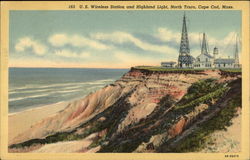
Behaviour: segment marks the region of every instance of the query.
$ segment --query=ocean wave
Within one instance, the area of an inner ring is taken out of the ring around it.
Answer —
[[[9,101],[10,102],[22,100],[30,98],[34,98],[43,97],[49,96],[51,94],[40,94],[38,95],[26,96],[14,98],[10,98]]]
[[[67,90],[55,91],[44,94],[41,94],[29,96],[24,96],[20,97],[12,98],[9,99],[9,102],[22,100],[32,98],[38,98],[48,96],[55,94],[65,93],[69,93],[81,91],[80,89],[75,89],[77,90]]]
[[[20,91],[33,90],[38,90],[57,87],[62,87],[71,86],[73,87],[77,85],[81,85],[88,84],[86,85],[91,84],[89,85],[98,84],[105,84],[107,82],[111,82],[115,80],[113,79],[103,79],[105,80],[101,80],[91,81],[85,82],[69,83],[60,83],[48,85],[39,86],[37,85],[28,85],[24,87],[20,87],[11,89],[10,88],[9,93],[20,92]]]
[[[105,79],[103,80],[98,80],[102,82],[107,82],[114,81],[114,79]]]
[[[81,89],[77,89],[75,90],[68,90],[56,91],[53,93],[68,93],[81,91]]]
[[[27,86],[25,91],[24,88],[26,87],[20,87],[23,89],[21,90],[16,89],[15,91],[10,91],[9,93],[10,97],[14,95],[12,94],[17,94],[17,95],[18,97],[9,98],[9,102],[19,101],[32,98],[39,98],[49,96],[53,96],[56,94],[60,94],[60,96],[68,96],[73,94],[71,93],[75,93],[86,90],[86,91],[90,92],[91,90],[95,90],[104,86],[105,83],[114,81],[114,79],[106,79],[102,80],[98,80],[93,82],[84,82],[76,83],[58,84],[49,85],[45,86],[41,86],[36,88],[32,88],[32,90],[28,90],[28,88]],[[26,95],[22,96],[23,92],[24,94],[28,93],[30,95]],[[55,87],[58,86],[58,88],[53,88],[51,87]],[[91,85],[89,86],[83,86],[85,85]],[[18,93],[19,94],[21,95],[18,96]],[[63,88],[63,89],[61,88],[62,86]]]
[[[60,89],[59,87],[58,89],[52,88],[47,88],[43,89],[38,89],[28,90],[14,91],[10,91],[9,94],[11,95],[15,94],[30,93],[38,93],[39,91],[39,93],[43,92],[54,91]],[[75,86],[69,87],[64,87],[64,90],[74,89],[81,88],[81,86],[79,85]]]
[[[9,102],[18,101],[31,98],[38,98],[42,97],[49,96],[56,94],[67,93],[71,93],[75,92],[74,93],[82,91],[85,91],[82,89],[70,89],[72,90],[67,89],[65,90],[57,90],[44,94],[40,94],[28,96],[26,96],[11,98],[10,97]],[[87,90],[91,90],[103,87],[103,85],[98,85],[100,86],[93,86],[85,89]],[[62,95],[65,96],[66,94],[64,94]],[[67,94],[68,95],[69,95],[71,94]]]
[[[17,91],[10,91],[9,93],[10,95],[18,93],[31,93],[44,92],[52,90],[53,89],[39,89],[37,90],[31,90]]]
[[[89,90],[100,88],[104,86],[102,85],[98,85],[100,86],[93,86],[86,89]]]

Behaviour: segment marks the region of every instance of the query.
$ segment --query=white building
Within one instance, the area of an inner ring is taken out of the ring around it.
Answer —
[[[201,49],[201,54],[197,56],[194,63],[193,62],[193,67],[196,68],[209,68],[214,67],[214,57],[209,54],[207,49],[207,45],[205,33],[203,33],[203,37]]]
[[[161,66],[167,68],[173,68],[176,63],[177,62],[169,61],[167,62],[161,62]]]
[[[194,64],[193,65],[194,68],[209,68],[213,67],[214,61],[214,60],[213,56],[212,56],[208,54],[200,54],[195,60]]]
[[[183,19],[183,23],[182,30],[180,47],[178,60],[178,64],[176,65],[175,66],[175,62],[169,61],[160,63],[162,67],[171,68],[175,67],[180,68],[241,68],[241,64],[239,62],[238,50],[237,39],[236,40],[234,58],[219,58],[215,57],[217,56],[219,52],[217,47],[215,47],[213,51],[213,55],[210,55],[208,51],[208,46],[205,33],[203,33],[203,36],[201,50],[201,54],[199,55],[195,58],[190,54],[188,35],[186,23],[186,17],[184,13]]]
[[[219,52],[217,47],[214,48],[213,52],[213,56],[208,53],[207,46],[206,37],[205,33],[203,33],[203,37],[201,49],[201,54],[197,56],[194,63],[193,64],[193,68],[239,68],[241,67],[239,63],[238,52],[238,47],[236,42],[235,58],[216,58]]]
[[[227,58],[218,58],[220,59],[215,59],[214,63],[214,67],[217,68],[236,68],[234,67],[235,61],[235,59],[231,58],[225,59]]]

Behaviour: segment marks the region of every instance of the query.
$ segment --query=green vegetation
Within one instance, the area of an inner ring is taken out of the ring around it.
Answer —
[[[217,83],[215,79],[207,79],[205,80],[201,80],[193,84],[192,85],[188,90],[186,95],[179,101],[175,108],[175,110],[184,108],[193,107],[203,103],[205,104],[209,104],[212,100],[215,100],[219,98],[227,91],[228,91],[229,87],[226,87],[227,84],[219,83]]]
[[[211,141],[210,134],[212,133],[219,130],[226,130],[226,127],[230,126],[233,123],[231,122],[232,118],[236,116],[236,107],[242,106],[241,105],[241,95],[237,95],[239,96],[233,98],[229,103],[227,107],[223,108],[218,114],[211,119],[205,122],[196,130],[182,141],[178,143],[178,145],[171,149],[169,152],[192,152],[199,151],[206,147],[207,142],[208,143],[214,143]]]
[[[227,87],[224,88],[221,88],[211,93],[209,93],[206,95],[194,100],[187,104],[179,106],[178,105],[174,108],[176,109],[180,109],[184,108],[198,106],[196,105],[202,104],[206,104],[208,103],[215,98],[219,98],[220,97],[228,90],[230,89]]]
[[[237,115],[236,111],[237,107],[241,107],[242,102],[241,89],[241,79],[239,79],[234,81],[227,85],[231,88],[227,93],[228,93],[226,98],[225,96],[224,98],[221,102],[225,103],[221,110],[215,115],[210,119],[199,125],[198,128],[184,139],[180,141],[173,147],[168,148],[168,152],[194,152],[199,151],[206,147],[207,144],[213,144],[213,141],[212,141],[210,136],[213,132],[221,130],[226,130],[227,126],[233,125],[231,121],[233,117],[238,116]],[[221,107],[220,105],[218,106],[214,106],[217,107]]]
[[[89,149],[94,147],[101,146],[100,152],[132,152],[143,142],[149,142],[150,138],[154,135],[165,133],[185,115],[194,110],[195,107],[201,104],[208,104],[209,108],[205,111],[201,112],[193,121],[191,125],[197,120],[204,115],[205,115],[214,109],[221,106],[216,104],[221,100],[225,100],[224,94],[233,93],[231,97],[227,97],[227,106],[222,109],[219,113],[209,120],[205,122],[184,139],[177,143],[173,148],[169,145],[172,139],[167,139],[167,142],[158,148],[155,149],[161,152],[187,152],[198,151],[205,147],[206,142],[210,141],[210,134],[217,130],[222,130],[231,125],[231,120],[235,115],[235,109],[237,106],[241,106],[241,83],[240,79],[234,81],[228,84],[226,83],[218,83],[216,79],[207,79],[205,80],[201,80],[193,84],[188,90],[186,95],[178,102],[174,101],[171,96],[167,95],[161,99],[154,111],[145,118],[136,123],[131,124],[120,133],[116,132],[119,124],[124,120],[132,106],[127,101],[128,97],[132,94],[134,90],[122,97],[111,106],[87,122],[81,125],[71,132],[63,132],[54,134],[43,139],[34,139],[21,143],[10,146],[10,148],[19,148],[42,144],[53,143],[61,141],[69,141],[82,139],[93,133],[96,133],[106,129],[107,133],[105,135],[96,137],[90,146],[88,146]],[[99,121],[99,117],[104,117],[104,121]],[[175,106],[174,109],[170,107]],[[82,132],[77,132],[82,130]]]
[[[184,68],[167,68],[163,67],[151,66],[138,66],[133,68],[138,69],[139,69],[151,71],[165,71],[169,72],[184,71],[204,71],[204,69],[200,69]]]
[[[96,147],[100,145],[104,142],[105,142],[106,136],[104,136],[92,142],[88,147],[88,149],[90,149]]]
[[[187,105],[190,103],[195,103],[191,101],[193,101],[196,100],[201,102],[203,100],[210,97],[213,98],[217,95],[215,94],[220,94],[224,89],[221,89],[227,86],[226,85],[226,84],[216,82],[216,80],[214,79],[204,79],[206,80],[201,80],[191,85],[188,90],[186,95],[179,101],[176,108],[182,108],[181,106]],[[221,90],[223,90],[222,91],[218,91]],[[213,93],[214,92],[216,93]],[[198,99],[200,100],[197,100]]]
[[[165,133],[168,129],[172,127],[172,125],[178,122],[180,117],[188,113],[193,110],[193,108],[202,103],[209,104],[212,100],[221,98],[223,94],[228,91],[228,87],[226,87],[226,84],[219,83],[214,79],[205,79],[207,80],[202,80],[195,83],[189,88],[188,92],[185,97],[183,97],[181,101],[176,104],[172,99],[168,96],[163,97],[158,105],[154,111],[144,119],[142,119],[137,123],[130,126],[128,128],[118,135],[111,141],[106,145],[102,146],[101,150],[98,152],[131,152],[137,148],[142,142],[148,142],[152,135],[155,135]],[[174,105],[176,107],[168,112],[164,113],[167,109]]]
[[[221,71],[228,72],[237,73],[241,73],[242,71],[242,69],[240,68],[228,68],[226,69],[220,69]]]
[[[169,68],[158,66],[137,66],[132,68],[137,69],[151,71],[157,71],[162,72],[160,71],[167,72],[186,72],[193,71],[198,72],[196,71],[200,72],[205,70],[207,69],[202,68]],[[215,69],[222,71],[222,72],[235,73],[241,73],[242,71],[242,69],[240,68],[227,68],[223,69],[217,68],[208,68],[208,69],[217,70]]]
[[[162,126],[154,125],[159,120],[167,118],[171,120],[172,118],[167,116],[163,113],[172,106],[175,102],[169,95],[166,95],[166,96],[162,98],[158,105],[153,112],[144,119],[142,119],[138,122],[130,125],[123,130],[124,131],[120,133],[109,139],[109,143],[105,145],[102,145],[102,147],[99,152],[115,152],[122,153],[120,152],[129,153],[133,151],[143,142],[148,142],[152,135],[160,133],[165,132],[164,127],[166,126]],[[163,123],[159,123],[159,125],[161,124]]]

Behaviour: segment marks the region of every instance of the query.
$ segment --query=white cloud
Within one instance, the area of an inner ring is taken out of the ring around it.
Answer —
[[[67,49],[62,49],[64,50],[57,50],[55,51],[55,55],[68,58],[86,58],[90,57],[90,53],[86,52],[83,52],[77,53]]]
[[[49,42],[54,46],[60,47],[58,46],[63,46],[68,43],[69,39],[68,41],[68,36],[64,34],[56,34],[54,35],[49,38]]]
[[[48,41],[53,45],[51,46],[59,47],[66,46],[64,45],[68,44],[75,47],[89,47],[94,49],[101,50],[109,49],[110,47],[104,44],[94,40],[92,40],[83,36],[75,35],[71,36],[64,34],[55,34],[50,37],[49,37]]]
[[[208,35],[208,42],[210,46],[210,52],[214,51],[213,50],[213,47],[217,46],[219,50],[219,54],[218,57],[224,57],[226,58],[230,56],[232,58],[234,55],[236,39],[235,40],[236,36],[236,32],[231,32],[229,33],[225,36],[225,37],[221,39],[217,39]]]
[[[143,41],[135,37],[131,34],[124,32],[114,32],[110,34],[102,33],[100,33],[92,34],[91,37],[98,40],[102,40],[111,41],[112,43],[121,44],[129,42],[133,43],[136,46],[146,51],[152,51],[161,53],[172,54],[176,54],[177,50],[173,48],[166,45],[154,45]]]
[[[220,54],[219,56],[225,57],[232,56],[233,54],[235,43],[235,38],[236,32],[230,32],[224,37],[220,39],[214,37],[208,34],[206,34],[206,38],[208,43],[208,47],[210,50],[210,54],[212,54],[214,46],[218,47]],[[166,28],[158,28],[157,32],[154,36],[164,42],[173,42],[179,45],[181,38],[181,33],[177,32],[174,32]],[[201,51],[200,46],[202,42],[203,35],[202,34],[204,33],[193,32],[189,32],[188,35],[190,46],[191,53],[193,56],[197,56]],[[198,49],[197,47],[198,45]]]
[[[165,42],[172,42],[177,43],[179,44],[181,40],[181,33],[179,32],[174,32],[166,28],[161,28],[163,27],[159,28],[158,27],[157,34],[156,32],[155,37],[160,39],[161,40]],[[200,44],[200,40],[202,40],[201,33],[191,32],[189,34],[188,32],[188,36],[190,43],[197,45],[195,44]]]
[[[21,52],[25,51],[26,49],[31,48],[34,53],[38,55],[44,55],[46,53],[47,49],[47,47],[39,42],[28,37],[24,37],[24,38],[19,39],[18,43],[15,46],[16,51]]]
[[[159,66],[162,59],[161,57],[155,57],[153,58],[150,56],[139,55],[132,52],[129,52],[121,51],[118,50],[114,52],[114,56],[117,60],[119,63],[119,65],[129,66],[130,67],[134,66],[147,65]],[[172,59],[167,59],[170,60],[174,60]]]
[[[224,46],[224,47],[229,45],[233,45],[235,44],[235,40],[236,32],[230,32],[227,36],[222,39],[217,39],[213,37],[209,36],[208,35],[208,39],[209,43],[213,45]]]
[[[170,42],[168,41],[173,41],[177,43],[181,42],[180,41],[181,34],[180,33],[176,33],[166,28],[158,28],[157,33],[155,36],[161,40],[163,41]]]
[[[192,32],[190,33],[189,33],[188,37],[189,35],[189,40],[191,45],[200,45],[202,40],[202,33]]]

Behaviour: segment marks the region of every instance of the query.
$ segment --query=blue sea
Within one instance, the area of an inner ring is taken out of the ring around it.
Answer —
[[[127,69],[102,69],[62,68],[9,68],[9,112],[11,113],[23,111],[28,109],[42,106],[55,103],[81,98],[103,87],[108,84],[112,83],[119,78],[129,70]]]

